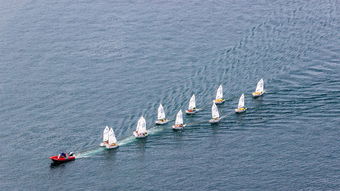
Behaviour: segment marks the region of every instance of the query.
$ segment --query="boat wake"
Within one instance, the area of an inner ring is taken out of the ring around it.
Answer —
[[[94,156],[106,150],[105,147],[99,147],[89,150],[80,152],[75,154],[76,158],[78,159],[82,158],[86,158]],[[123,146],[125,146],[134,142],[138,140],[133,136],[129,136],[117,142],[120,147]],[[158,127],[153,127],[147,130],[149,135],[154,135],[159,133],[163,131],[166,128]]]

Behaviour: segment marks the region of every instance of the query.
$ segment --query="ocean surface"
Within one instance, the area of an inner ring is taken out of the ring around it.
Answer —
[[[340,0],[286,0],[278,1],[264,0],[254,1],[236,0],[196,1],[192,0],[182,1],[131,0],[99,1],[40,0],[14,1],[0,0],[0,190],[179,190],[183,191],[196,190],[340,190]],[[203,109],[193,116],[185,116],[184,120],[189,126],[182,132],[172,132],[171,126],[178,110],[187,108],[192,93],[196,95],[197,107]],[[226,101],[219,109],[224,118],[219,125],[209,125],[210,110],[217,88],[222,83]],[[121,145],[119,149],[107,151],[99,147],[102,131],[106,125],[112,126]],[[136,140],[131,136],[141,114],[145,116],[151,136],[144,140]],[[79,159],[60,165],[52,165],[49,157],[64,151],[74,151]],[[158,104],[163,104],[170,123],[164,126],[154,126]],[[261,77],[265,82],[266,95],[254,100],[251,95]],[[246,96],[247,112],[239,115],[234,113],[239,97],[243,92]]]

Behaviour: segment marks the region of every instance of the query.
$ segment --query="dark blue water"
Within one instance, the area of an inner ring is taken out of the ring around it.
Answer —
[[[340,190],[340,45],[339,1],[334,0],[324,1],[170,1],[56,1],[10,1],[0,0],[0,161],[0,190],[57,190],[61,189],[84,190],[296,190]],[[139,117],[143,114],[146,118],[148,127],[153,129],[158,105],[162,101],[169,118],[173,119],[179,109],[185,109],[192,93],[196,94],[197,106],[204,109],[192,117],[185,116],[185,122],[191,124],[185,131],[176,133],[170,129],[173,121],[166,126],[154,128],[147,139],[137,141],[130,137]],[[211,101],[219,84],[223,84],[227,101],[219,110],[225,117],[218,126],[209,125]],[[104,151],[98,147],[105,124],[113,127],[122,146],[117,151]],[[48,157],[63,151],[75,151],[79,157],[76,161],[52,167]],[[260,78],[264,78],[267,92],[262,98],[252,99],[251,94]],[[247,112],[237,116],[233,111],[242,92],[246,94]]]

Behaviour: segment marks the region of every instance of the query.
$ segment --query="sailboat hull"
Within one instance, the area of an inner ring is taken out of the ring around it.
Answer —
[[[219,123],[221,119],[220,118],[218,119],[211,119],[210,118],[209,123],[214,124]]]
[[[212,101],[217,105],[222,104],[226,101],[224,99],[222,100],[216,100]]]
[[[172,129],[176,131],[181,130],[184,128],[184,124],[183,126],[178,126],[174,125],[173,124]]]
[[[119,147],[119,145],[118,144],[110,145],[107,144],[105,145],[106,149],[114,149]]]
[[[194,110],[186,110],[185,112],[187,113],[185,114],[192,115],[194,114],[198,111]]]
[[[167,119],[162,121],[160,120],[155,121],[155,124],[158,125],[162,125],[167,123],[170,121]]]
[[[147,134],[149,133],[139,134],[135,131],[134,130],[133,135],[136,136],[134,137],[138,139],[145,138],[149,135]]]
[[[253,92],[252,94],[254,98],[256,98],[261,96],[265,93],[263,92]]]
[[[236,110],[235,108],[235,112],[238,113],[242,113],[246,111],[248,109],[246,108],[241,109],[237,108]]]

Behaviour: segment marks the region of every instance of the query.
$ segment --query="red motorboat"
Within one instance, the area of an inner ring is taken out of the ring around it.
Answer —
[[[75,154],[71,152],[69,153],[62,153],[56,156],[53,156],[49,157],[53,162],[58,163],[62,163],[75,160],[77,158],[73,155]]]

